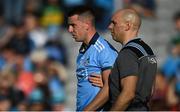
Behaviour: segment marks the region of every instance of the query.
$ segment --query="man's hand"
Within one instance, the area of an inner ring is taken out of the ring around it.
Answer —
[[[88,77],[89,81],[93,84],[92,85],[102,88],[103,87],[103,83],[102,79],[101,74],[93,74]]]

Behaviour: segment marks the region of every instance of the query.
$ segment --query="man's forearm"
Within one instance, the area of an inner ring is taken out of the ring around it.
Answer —
[[[108,95],[109,91],[109,89],[107,84],[105,85],[104,85],[102,89],[100,91],[96,96],[92,102],[83,109],[86,110],[96,110],[100,107],[104,105],[107,101],[109,97],[109,93]]]
[[[121,93],[118,98],[116,102],[115,101],[115,105],[114,103],[111,109],[112,111],[119,110],[126,110],[130,103],[134,97],[134,95],[133,94],[129,95],[131,94]]]

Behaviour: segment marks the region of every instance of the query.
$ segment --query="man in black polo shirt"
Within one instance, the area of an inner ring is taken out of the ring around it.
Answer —
[[[153,52],[149,46],[141,40],[138,36],[138,32],[141,24],[141,20],[137,13],[133,10],[129,9],[126,9],[122,10],[118,10],[113,16],[110,23],[109,28],[113,37],[114,40],[122,44],[124,46],[123,47],[119,53],[111,73],[109,77],[109,96],[110,110],[149,110],[148,103],[151,96],[153,86],[155,79],[157,64],[154,53]]]
[[[157,64],[154,53],[153,52],[149,46],[141,40],[138,36],[139,29],[141,24],[141,20],[137,13],[133,10],[129,9],[125,9],[121,10],[118,10],[113,16],[110,23],[109,28],[111,32],[113,39],[123,45],[123,47],[119,53],[117,58],[115,62],[110,75],[109,76],[109,89],[101,91],[101,95],[108,93],[110,93],[109,94],[108,98],[97,97],[84,109],[87,110],[95,110],[100,107],[104,105],[106,101],[107,102],[105,106],[104,110],[130,110],[128,111],[135,110],[149,110],[148,103],[152,94],[153,84],[154,84],[157,66]]]

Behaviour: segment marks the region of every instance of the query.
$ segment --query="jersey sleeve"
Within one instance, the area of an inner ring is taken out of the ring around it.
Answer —
[[[117,55],[116,51],[114,51],[110,49],[105,49],[103,50],[102,50],[98,56],[98,61],[102,71],[109,69],[111,69],[114,63],[117,56]]]
[[[137,75],[138,73],[138,65],[139,67],[138,62],[138,60],[136,54],[132,52],[133,51],[126,49],[128,50],[125,50],[121,51],[117,59],[117,63],[119,68],[118,68],[120,72],[120,78],[121,78],[132,75]]]

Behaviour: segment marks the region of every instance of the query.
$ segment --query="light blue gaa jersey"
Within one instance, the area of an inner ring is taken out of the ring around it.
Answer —
[[[82,44],[80,50],[79,49],[79,54],[77,58],[77,63],[76,61],[77,66],[76,73],[78,82],[77,87],[77,100],[76,107],[77,105],[77,110],[81,110],[91,102],[95,97],[101,88],[94,86],[89,82],[88,77],[89,76],[92,74],[97,74],[101,75],[102,71],[104,70],[111,69],[114,63],[117,56],[117,51],[104,39],[97,33],[95,33],[88,46],[87,46],[84,44]]]

